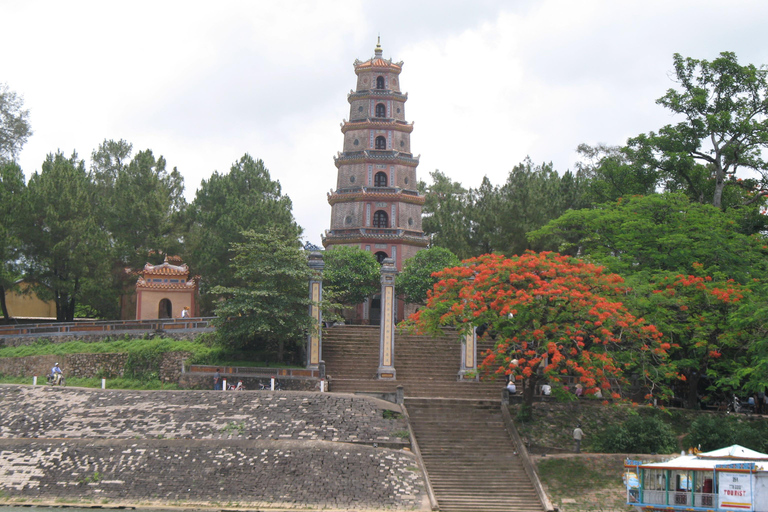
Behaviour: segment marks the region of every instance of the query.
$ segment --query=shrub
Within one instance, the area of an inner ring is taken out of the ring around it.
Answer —
[[[688,434],[684,439],[684,447],[698,447],[703,451],[709,451],[728,446],[734,444],[734,426],[735,420],[729,417],[719,417],[706,415],[698,417],[691,423]]]
[[[593,446],[597,451],[612,453],[632,452],[641,453],[669,453],[677,450],[677,441],[670,426],[659,418],[653,417],[645,417],[637,415],[629,418],[623,423],[610,426],[596,436]]]

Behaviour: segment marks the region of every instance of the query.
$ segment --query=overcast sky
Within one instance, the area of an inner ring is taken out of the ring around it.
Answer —
[[[127,139],[137,150],[150,149],[183,174],[189,202],[201,182],[215,171],[224,172],[246,152],[263,161],[293,201],[295,218],[305,231],[305,239],[320,245],[320,234],[329,227],[330,209],[325,196],[335,185],[334,155],[342,149],[341,121],[349,118],[348,92],[355,87],[354,60],[371,58],[379,33],[385,57],[405,61],[400,85],[407,94],[406,119],[415,123],[411,150],[420,157],[419,177],[429,182],[429,172],[438,169],[466,187],[477,187],[485,174],[495,184],[503,183],[512,167],[529,155],[536,163],[552,161],[559,172],[574,168],[578,143],[622,144],[629,137],[675,121],[656,101],[671,86],[672,54],[710,60],[723,51],[734,51],[742,64],[768,64],[768,1],[577,0],[507,1],[410,0],[346,1],[72,1],[0,0],[0,80],[24,97],[34,132],[19,158],[27,177],[39,170],[46,155],[60,149],[69,156],[75,150],[85,161],[104,139]]]

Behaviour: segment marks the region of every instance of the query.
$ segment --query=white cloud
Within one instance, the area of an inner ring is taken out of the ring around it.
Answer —
[[[378,3],[361,1],[205,2],[0,1],[0,17],[6,22],[0,36],[0,79],[24,97],[35,133],[20,156],[26,175],[38,170],[46,154],[59,148],[68,154],[74,149],[85,159],[105,137],[132,141],[135,150],[149,148],[183,172],[190,200],[201,180],[216,170],[224,172],[246,152],[262,159],[294,203],[294,213],[310,241],[317,244],[331,217],[325,194],[336,184],[333,158],[343,143],[338,124],[350,114],[345,94],[356,85],[352,61],[371,57],[378,33],[386,56],[405,61],[401,84],[409,94],[405,116],[415,124],[412,149],[421,156],[420,177],[437,168],[467,186],[477,186],[485,174],[496,184],[503,182],[511,168],[529,154],[536,162],[553,161],[559,171],[574,167],[576,145],[582,142],[621,144],[626,138],[671,122],[669,115],[653,102],[674,84],[669,79],[673,53],[712,60],[721,51],[735,51],[742,63],[768,63],[762,32],[768,4],[759,1],[697,0],[666,1],[552,0],[515,2],[442,0]]]

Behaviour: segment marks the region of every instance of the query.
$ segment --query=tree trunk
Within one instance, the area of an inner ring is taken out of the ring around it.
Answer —
[[[0,307],[2,311],[5,323],[9,323],[11,319],[7,307],[5,295],[5,287],[0,285]]]
[[[523,394],[524,404],[531,409],[533,402],[535,389],[537,381],[534,377],[530,377],[523,380]]]
[[[688,385],[687,394],[686,405],[685,403],[687,409],[696,409],[698,402],[698,384],[700,376],[699,372],[690,372],[693,374],[687,374],[686,377]]]

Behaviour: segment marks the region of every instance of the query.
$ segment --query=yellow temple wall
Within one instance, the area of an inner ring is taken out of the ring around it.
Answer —
[[[22,291],[6,291],[5,296],[6,304],[8,308],[9,316],[17,318],[25,318],[56,319],[56,304],[54,300],[44,301],[38,298],[34,292],[29,291],[30,284],[22,281],[19,285]]]
[[[194,312],[194,290],[141,290],[137,295],[136,320],[150,320],[159,318],[159,308],[160,302],[164,299],[168,299],[171,303],[172,310],[171,315],[172,318],[180,318],[183,308],[188,307],[190,312]]]

